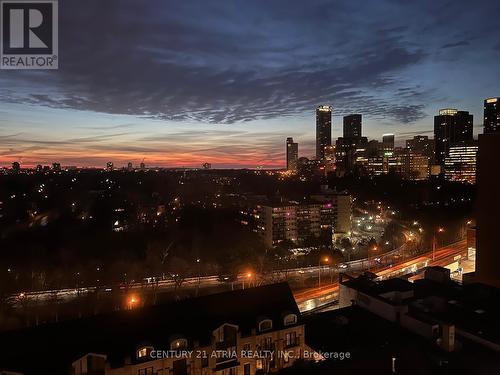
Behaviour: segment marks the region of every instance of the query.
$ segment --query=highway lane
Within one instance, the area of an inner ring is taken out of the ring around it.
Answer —
[[[21,293],[11,297],[15,303],[23,299],[31,299],[41,303],[57,300],[61,302],[70,300],[79,296],[94,292],[98,289],[101,293],[111,293],[116,289],[134,292],[153,290],[162,291],[175,288],[175,280],[168,279],[151,282],[140,282],[132,283],[127,286],[122,285],[79,288],[71,288],[56,290],[49,290],[37,292]],[[401,274],[410,272],[428,265],[433,253],[429,252],[422,255],[403,261],[406,245],[375,258],[371,258],[371,265],[378,264],[377,273],[381,278],[394,277]],[[297,268],[279,271],[269,277],[274,280],[284,277],[286,272],[287,277],[297,279],[315,277],[321,268],[322,273],[331,272],[332,279],[337,279],[339,270],[354,273],[368,269],[368,258],[343,263],[339,269],[329,267],[329,266]],[[325,284],[320,288],[313,288],[294,293],[299,306],[307,305],[309,310],[313,304],[310,300],[318,300],[318,304],[327,303],[338,297],[338,283]],[[435,255],[436,265],[442,265],[459,254],[465,255],[467,251],[465,240],[436,250]],[[182,288],[204,288],[222,285],[219,276],[187,277],[182,283]],[[233,282],[236,287],[260,285],[263,281],[259,279],[259,275],[242,273]],[[327,282],[330,277],[325,277],[323,281]]]
[[[131,291],[151,290],[154,288],[159,291],[177,288],[174,279],[165,279],[153,281],[153,278],[146,278],[141,282],[128,283],[128,286],[123,285],[80,287],[82,288],[69,288],[54,290],[47,290],[36,292],[24,292],[11,296],[15,303],[23,299],[28,299],[35,300],[39,303],[54,301],[56,298],[59,302],[68,301],[79,296],[94,292],[97,290],[103,293],[111,293],[117,289]],[[271,280],[284,279],[285,276],[290,279],[301,279],[315,277],[321,269],[321,273],[332,272],[335,279],[336,269],[327,265],[320,266],[315,266],[282,270],[277,270],[272,274],[266,275],[266,279]],[[212,276],[190,277],[183,280],[181,287],[186,288],[203,288],[216,286],[220,286],[222,282],[217,274]],[[239,274],[233,283],[239,287],[248,286],[259,285],[266,282],[259,275],[251,273],[249,277],[248,272]],[[364,259],[341,263],[342,269],[353,271],[358,271],[366,268],[368,264],[368,259]],[[401,247],[383,254],[378,257],[380,263],[388,264],[405,251],[406,244]],[[370,262],[374,263],[373,256]],[[330,275],[324,279],[327,281]],[[228,279],[227,283],[232,283]]]
[[[438,249],[434,252],[430,251],[423,254],[386,267],[379,267],[375,272],[379,279],[391,278],[415,272],[420,269],[430,266],[446,266],[458,260],[467,255],[467,245],[466,240],[462,240]],[[329,304],[338,299],[339,287],[339,282],[334,283],[317,288],[312,288],[294,293],[295,298],[300,310],[304,312],[310,310],[317,309],[323,305]]]

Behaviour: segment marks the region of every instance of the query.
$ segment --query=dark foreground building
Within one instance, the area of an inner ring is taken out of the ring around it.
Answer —
[[[341,278],[339,309],[300,315],[288,284],[283,283],[207,296],[167,305],[161,305],[42,326],[36,328],[0,334],[0,370],[1,375],[33,374],[110,375],[248,375],[278,374],[283,375],[399,374],[404,375],[451,374],[489,375],[500,373],[498,354],[500,350],[500,290],[480,284],[460,285],[450,280],[448,269],[431,266],[423,279],[411,283],[403,279],[375,280],[371,273],[354,278]]]
[[[0,375],[3,370],[29,375],[84,374],[101,375],[107,374],[154,375],[179,375],[212,374],[231,375],[262,374],[291,366],[305,352],[304,329],[299,312],[291,291],[286,283],[283,283],[191,299],[168,305],[160,305],[42,326],[32,329],[2,333],[0,337]]]
[[[459,351],[468,343],[479,345],[485,350],[500,352],[500,324],[497,319],[500,314],[500,289],[478,283],[462,285],[450,280],[450,270],[440,267],[428,267],[425,272],[425,278],[412,283],[402,279],[377,280],[365,275],[354,278],[341,279],[339,303],[341,307],[354,304],[421,337],[437,348],[450,353]]]
[[[477,226],[477,243],[475,280],[500,288],[500,248],[498,242],[498,221],[496,218],[500,210],[500,199],[499,195],[498,182],[500,174],[500,133],[487,134],[479,135],[479,146],[477,164],[477,204],[476,208]]]

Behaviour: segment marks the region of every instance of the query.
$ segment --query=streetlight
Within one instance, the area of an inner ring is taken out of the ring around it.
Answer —
[[[252,272],[248,272],[244,275],[243,282],[243,289],[245,289],[245,278],[249,280],[248,283],[250,288],[250,281],[253,275]]]
[[[370,249],[368,249],[368,268],[370,271],[371,267],[371,262],[372,264],[370,257]],[[372,252],[374,252],[378,250],[378,247],[375,245],[371,248]]]
[[[443,227],[438,227],[435,232],[433,236],[432,247],[432,259],[434,262],[435,258],[435,255],[437,239],[437,234],[443,233],[445,231]]]
[[[198,281],[197,286],[196,295],[198,295],[201,281],[201,277],[200,266],[201,259],[199,258],[197,258],[196,261],[198,268]]]
[[[323,260],[324,263],[328,263],[329,262],[329,258],[330,257],[326,256],[323,258],[319,257],[318,268],[318,288],[322,287],[321,286],[321,261]]]
[[[131,310],[136,306],[139,301],[139,300],[135,295],[131,295],[128,300],[128,305],[130,310]]]

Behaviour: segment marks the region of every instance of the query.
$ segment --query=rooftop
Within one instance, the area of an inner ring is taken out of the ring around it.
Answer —
[[[259,319],[268,318],[273,320],[273,329],[282,328],[284,314],[293,313],[300,318],[300,314],[288,284],[279,283],[271,285],[189,299],[176,303],[152,306],[130,311],[121,311],[83,319],[45,325],[29,329],[0,333],[0,370],[18,371],[26,374],[67,374],[72,362],[88,353],[106,354],[112,365],[120,365],[126,357],[133,357],[139,347],[145,345],[167,349],[170,339],[180,336],[187,339],[190,348],[196,340],[202,345],[210,343],[212,331],[225,323],[238,325],[242,334],[250,334],[253,328],[257,328]]]

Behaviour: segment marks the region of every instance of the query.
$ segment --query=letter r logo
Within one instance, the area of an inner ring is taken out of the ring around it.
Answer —
[[[54,40],[54,27],[55,23],[54,14],[54,7],[57,7],[57,3],[52,1],[35,1],[31,2],[14,0],[6,1],[1,2],[2,14],[2,50],[3,54],[35,54],[39,55],[44,54],[53,54]]]
[[[0,69],[58,69],[58,0],[0,0]]]
[[[49,48],[36,34],[36,29],[40,28],[43,22],[43,15],[39,9],[29,9],[28,18],[28,29],[26,30],[24,26],[24,9],[10,9],[10,48],[24,48],[24,35],[27,31],[29,35],[28,40],[28,48]]]

